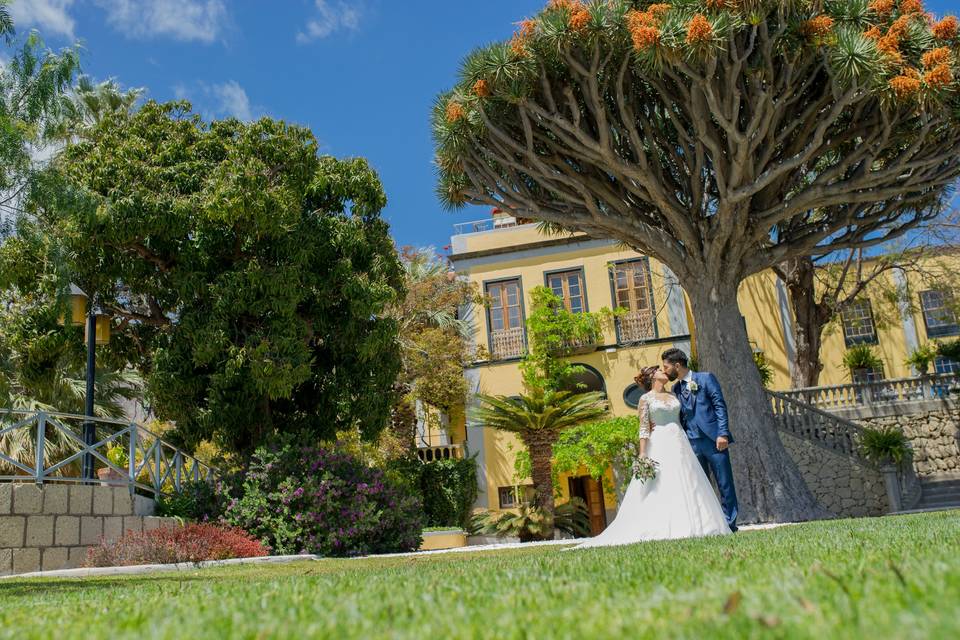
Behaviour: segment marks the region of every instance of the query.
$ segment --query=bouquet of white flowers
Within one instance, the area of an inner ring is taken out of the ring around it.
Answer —
[[[659,463],[652,459],[647,457],[637,456],[634,460],[632,466],[632,473],[634,478],[642,482],[656,478],[658,471]]]

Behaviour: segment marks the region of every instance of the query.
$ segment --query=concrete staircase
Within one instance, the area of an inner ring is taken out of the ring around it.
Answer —
[[[960,476],[936,476],[921,480],[922,494],[921,500],[915,508],[925,510],[946,509],[955,508],[960,509]]]

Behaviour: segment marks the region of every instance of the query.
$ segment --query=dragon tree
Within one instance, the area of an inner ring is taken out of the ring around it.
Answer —
[[[796,257],[824,255],[856,247],[872,247],[908,233],[934,215],[960,172],[960,95],[958,91],[958,21],[953,17],[934,19],[918,0],[837,0],[824,2],[747,0],[677,1],[667,4],[620,0],[552,0],[539,14],[520,22],[513,39],[477,50],[465,59],[457,86],[438,98],[433,115],[440,197],[449,205],[486,204],[554,227],[620,241],[665,263],[678,277],[690,298],[696,329],[699,361],[715,372],[724,386],[737,442],[732,454],[744,520],[792,520],[816,517],[819,508],[781,442],[753,360],[737,302],[738,286],[745,278]]]

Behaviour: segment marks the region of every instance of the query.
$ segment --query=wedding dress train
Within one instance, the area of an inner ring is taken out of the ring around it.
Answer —
[[[575,548],[621,545],[644,541],[722,535],[731,533],[716,495],[691,447],[687,437],[679,423],[680,403],[675,398],[661,399],[648,392],[640,401],[641,436],[649,433],[647,456],[659,463],[656,478],[644,482],[631,480],[615,520],[600,534]],[[648,424],[654,426],[650,434]]]

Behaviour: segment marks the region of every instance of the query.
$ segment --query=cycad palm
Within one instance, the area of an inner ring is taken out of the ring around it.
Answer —
[[[514,397],[477,395],[479,405],[474,411],[474,417],[486,427],[516,434],[528,449],[531,461],[531,474],[536,494],[536,505],[552,517],[554,510],[554,502],[551,469],[553,447],[563,430],[600,418],[606,414],[607,406],[604,394],[596,392],[580,393],[547,390]],[[553,536],[551,530],[544,537]]]

